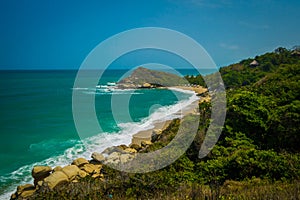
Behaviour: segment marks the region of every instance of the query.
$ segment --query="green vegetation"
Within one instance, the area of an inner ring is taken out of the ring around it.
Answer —
[[[131,86],[131,85],[135,86],[142,85],[146,83],[153,84],[151,85],[158,86],[173,86],[184,85],[189,84],[187,80],[181,77],[174,74],[160,71],[152,70],[142,67],[140,67],[135,70],[132,73],[129,77],[125,78],[118,82],[118,85],[122,86],[126,85]]]
[[[210,120],[210,103],[204,102],[199,105],[199,110],[201,119],[196,137],[186,153],[181,156],[176,162],[158,171],[142,174],[131,174],[117,171],[104,166],[105,182],[100,181],[89,178],[82,179],[79,183],[71,183],[55,188],[52,192],[42,187],[31,199],[300,199],[300,135],[300,56],[293,50],[278,48],[274,52],[255,57],[259,65],[254,67],[249,65],[254,59],[248,59],[220,69],[227,91],[227,116],[221,137],[208,156],[203,159],[198,159],[198,153]],[[144,149],[143,152],[154,151],[166,145],[174,138],[180,124],[180,120],[174,120],[164,132],[160,140]],[[200,75],[195,77],[185,77],[193,84],[205,85]]]

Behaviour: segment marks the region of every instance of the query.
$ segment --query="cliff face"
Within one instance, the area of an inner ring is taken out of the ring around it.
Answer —
[[[177,75],[165,72],[152,70],[146,68],[140,67],[135,70],[134,70],[130,76],[122,80],[118,83],[119,86],[128,87],[149,87],[154,86],[152,87],[165,86],[173,86],[184,85],[188,84],[188,81],[182,77],[177,76]]]

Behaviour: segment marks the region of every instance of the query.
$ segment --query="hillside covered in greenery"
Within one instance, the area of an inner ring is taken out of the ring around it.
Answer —
[[[221,137],[208,156],[203,159],[198,159],[198,153],[210,121],[210,102],[199,103],[200,122],[197,135],[188,150],[174,163],[158,171],[142,174],[133,174],[116,171],[106,166],[102,169],[105,181],[97,180],[87,177],[76,183],[69,183],[51,190],[44,188],[39,189],[31,199],[300,199],[300,193],[300,125],[300,58],[298,49],[288,50],[284,48],[278,48],[273,52],[247,59],[235,64],[219,69],[226,87],[227,103],[227,116]],[[142,152],[150,152],[165,146],[175,137],[180,123],[178,119],[173,121],[163,133],[160,140],[143,148]],[[186,76],[187,80],[192,84],[206,85],[201,76]],[[188,120],[194,116],[186,116]],[[250,64],[256,59],[255,65]]]
[[[153,70],[142,67],[139,67],[136,69],[127,77],[118,82],[118,86],[121,87],[128,88],[132,87],[134,88],[138,88],[144,85],[145,84],[150,84],[156,86],[175,86],[188,84],[188,81],[182,77],[179,76],[172,73],[169,73],[161,71]]]

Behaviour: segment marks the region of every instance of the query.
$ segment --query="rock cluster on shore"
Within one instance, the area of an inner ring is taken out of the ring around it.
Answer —
[[[47,166],[35,166],[32,170],[32,176],[34,179],[34,184],[28,184],[22,185],[17,187],[17,191],[13,194],[12,193],[11,199],[20,199],[29,197],[33,195],[39,188],[43,187],[47,187],[52,189],[58,185],[69,182],[78,182],[82,178],[89,176],[96,178],[103,179],[104,177],[102,173],[101,174],[102,164],[94,159],[90,161],[83,158],[78,158],[71,163],[73,164],[63,167],[58,166],[52,169],[51,167]]]
[[[72,182],[77,182],[81,179],[89,176],[96,179],[96,178],[104,181],[104,176],[101,170],[104,163],[105,164],[117,164],[121,162],[124,163],[134,159],[135,154],[152,144],[150,141],[143,141],[141,145],[136,144],[132,144],[128,146],[124,145],[115,146],[107,148],[101,153],[95,152],[91,155],[92,159],[88,161],[84,158],[78,158],[69,165],[62,167],[59,166],[52,168],[48,166],[35,166],[32,170],[32,176],[34,179],[34,183],[22,185],[17,187],[17,191],[11,195],[11,200],[20,199],[25,199],[33,195],[36,191],[42,187],[48,187],[50,190],[61,184]]]

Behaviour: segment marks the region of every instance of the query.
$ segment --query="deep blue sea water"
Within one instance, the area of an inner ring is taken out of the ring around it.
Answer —
[[[4,199],[20,184],[32,182],[31,175],[31,170],[34,165],[48,165],[53,166],[69,164],[74,158],[83,157],[90,158],[91,152],[104,150],[107,146],[122,144],[129,144],[134,133],[152,126],[154,121],[164,118],[175,118],[172,114],[189,102],[194,95],[187,92],[158,89],[123,90],[111,91],[103,89],[85,88],[72,88],[77,71],[0,71],[0,162],[0,199]],[[95,95],[95,107],[99,123],[103,131],[95,134],[91,137],[82,140],[76,130],[72,113],[72,92],[75,90],[85,95]],[[123,70],[107,70],[102,77],[98,85],[104,85],[108,82],[116,82],[127,71]],[[115,107],[113,115],[111,104],[112,96],[118,99],[130,97],[129,107]],[[180,70],[181,74],[197,74],[193,70]],[[130,119],[126,114],[130,113]],[[165,117],[166,113],[171,114]]]

